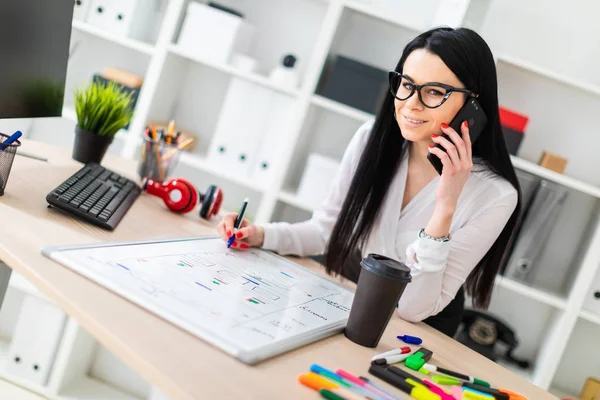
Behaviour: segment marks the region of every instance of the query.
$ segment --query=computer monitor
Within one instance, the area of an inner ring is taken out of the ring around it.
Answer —
[[[0,0],[0,118],[27,118],[60,116],[62,112],[74,6],[74,0]]]

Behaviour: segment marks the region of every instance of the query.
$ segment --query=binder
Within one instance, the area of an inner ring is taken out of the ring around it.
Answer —
[[[600,316],[600,265],[599,269],[594,279],[591,287],[585,299],[584,303],[583,308],[596,314]]]
[[[536,190],[533,198],[525,214],[521,228],[506,270],[506,275],[511,278],[527,284],[533,284],[536,275],[541,267],[537,261],[554,227],[567,195],[567,189],[557,184],[545,180],[541,180]]]
[[[91,2],[89,11],[87,14],[86,22],[106,30],[113,34],[121,36],[129,37],[143,41],[150,41],[155,27],[155,20],[160,9],[160,5],[154,0],[87,0]]]
[[[83,21],[85,21],[86,18],[90,8],[91,0],[76,0],[74,3],[74,8],[73,19]]]
[[[238,78],[232,78],[230,85],[220,112],[214,136],[211,142],[208,158],[209,162],[218,168],[225,170],[230,174],[248,178],[251,174],[251,169],[256,161],[257,152],[260,146],[262,137],[271,117],[270,112],[271,106],[274,100],[275,93],[250,82],[245,81]]]
[[[278,158],[281,153],[282,148],[288,140],[288,130],[289,122],[292,117],[294,100],[287,96],[280,94],[273,93],[270,106],[267,111],[268,115],[264,118],[265,126],[263,129],[264,134],[254,143],[256,155],[252,162],[250,179],[258,185],[264,187],[268,186],[272,181],[277,170],[275,164],[279,161]]]
[[[5,367],[7,373],[14,375],[39,385],[46,385],[66,321],[66,315],[57,307],[47,301],[32,295],[26,295],[23,302],[9,349],[8,360]]]

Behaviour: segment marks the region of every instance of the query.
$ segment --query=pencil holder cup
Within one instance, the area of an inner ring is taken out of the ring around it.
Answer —
[[[10,136],[0,133],[0,196],[4,195],[4,192],[10,173],[17,149],[21,144],[18,140],[10,144],[6,145],[1,144]]]
[[[176,144],[170,144],[160,141],[154,141],[148,137],[144,137],[143,144],[141,150],[141,157],[138,169],[138,174],[140,179],[151,178],[155,181],[162,182],[168,179],[171,175],[178,162],[180,151]]]

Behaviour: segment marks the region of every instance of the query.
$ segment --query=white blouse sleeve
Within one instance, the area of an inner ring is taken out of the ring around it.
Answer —
[[[516,207],[518,199],[516,189],[504,195],[457,230],[451,233],[451,239],[446,242],[440,242],[425,238],[418,238],[408,246],[406,251],[407,263],[411,270],[412,280],[407,286],[398,304],[398,313],[403,319],[413,322],[418,322],[443,310],[452,300],[471,272],[488,251],[502,231]]]
[[[323,254],[332,231],[346,196],[371,128],[371,123],[365,123],[355,134],[346,149],[336,178],[328,194],[319,209],[315,210],[310,220],[292,224],[284,222],[261,224],[265,233],[263,248],[277,252],[283,255],[292,255],[305,256]]]

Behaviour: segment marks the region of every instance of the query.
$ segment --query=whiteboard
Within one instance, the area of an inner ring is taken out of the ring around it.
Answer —
[[[41,249],[44,255],[73,270],[219,348],[247,364],[253,364],[278,354],[341,332],[346,324],[353,298],[353,292],[273,253],[259,249],[240,251],[227,248],[221,238],[203,237],[138,242],[114,243],[68,247],[54,247]]]

